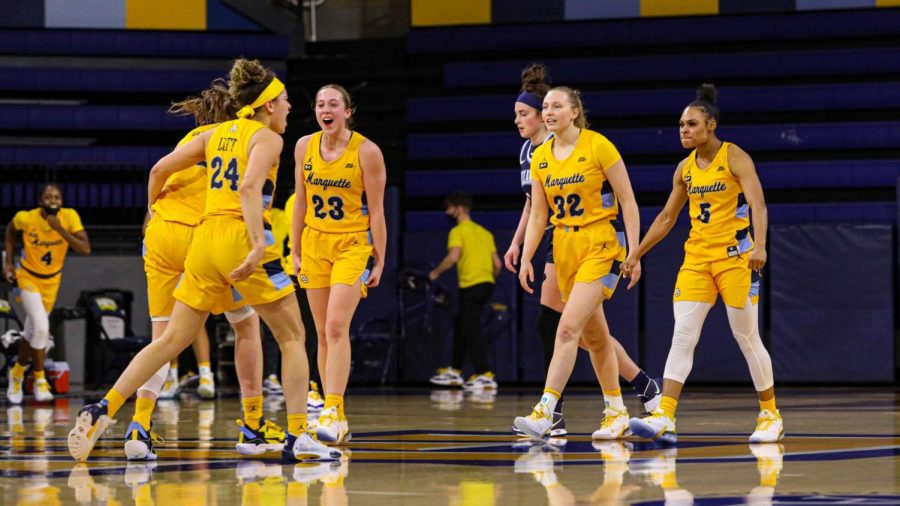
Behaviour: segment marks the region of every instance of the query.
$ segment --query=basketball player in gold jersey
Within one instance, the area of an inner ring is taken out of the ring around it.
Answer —
[[[349,377],[350,355],[349,326],[359,301],[367,295],[367,289],[376,287],[380,280],[385,261],[386,231],[383,202],[386,171],[383,156],[377,145],[351,129],[353,108],[349,95],[343,87],[331,83],[317,90],[314,113],[322,131],[301,138],[295,146],[296,198],[292,223],[292,251],[294,266],[302,288],[306,289],[318,336],[318,368],[324,384],[325,404],[319,417],[317,435],[321,441],[339,443],[347,439],[349,427],[344,411],[344,395]]]
[[[194,230],[203,214],[208,186],[205,161],[190,169],[178,172],[170,177],[151,209],[152,215],[147,224],[143,245],[145,270],[147,276],[149,312],[151,317],[153,338],[158,339],[164,332],[175,304],[173,293],[181,279]],[[281,451],[285,434],[274,424],[262,419],[261,366],[262,362],[258,314],[242,300],[235,300],[234,293],[226,293],[212,311],[216,313],[224,312],[236,335],[235,364],[241,389],[244,417],[236,450],[243,454],[257,454],[267,451]],[[126,431],[125,452],[128,460],[156,460],[154,442],[158,440],[151,430],[150,419],[169,367],[167,363],[138,390],[134,418]],[[225,80],[217,79],[197,97],[191,97],[173,105],[169,112],[193,115],[198,126],[186,135],[178,144],[178,147],[235,116]],[[200,367],[200,392],[214,393],[209,366],[209,343],[205,328],[201,326],[193,345]]]
[[[750,443],[767,443],[783,439],[783,422],[775,403],[774,384],[771,359],[762,342],[758,327],[759,273],[766,262],[767,211],[762,188],[751,157],[735,144],[717,139],[716,132],[719,117],[715,86],[706,83],[698,89],[697,98],[684,109],[678,126],[683,147],[693,151],[679,163],[673,178],[673,189],[664,208],[654,221],[640,245],[629,254],[622,271],[627,274],[639,265],[640,258],[669,233],[686,201],[690,204],[691,230],[685,246],[685,258],[677,279],[673,297],[675,324],[672,345],[665,367],[663,393],[660,405],[649,417],[631,420],[630,427],[634,434],[672,444],[676,443],[675,412],[678,398],[692,367],[693,355],[706,315],[720,295],[723,299],[732,331],[747,361],[760,404],[760,412],[755,430],[750,437]],[[755,243],[751,234],[751,208]]]
[[[306,432],[306,390],[308,367],[302,339],[304,334],[293,286],[280,265],[280,252],[267,227],[267,215],[274,194],[280,155],[290,106],[284,84],[269,70],[256,61],[238,59],[231,70],[229,86],[239,119],[224,122],[191,140],[160,160],[151,171],[148,187],[148,203],[154,204],[170,175],[191,168],[205,159],[207,164],[207,198],[202,222],[195,229],[182,280],[174,293],[176,300],[166,331],[136,356],[101,402],[84,406],[68,438],[68,449],[75,459],[84,460],[126,399],[167,362],[189,345],[211,310],[223,295],[234,293],[251,305],[273,331],[282,353],[288,428],[282,455],[292,459],[338,460],[342,454],[319,443]]]
[[[548,212],[552,211],[553,247],[559,290],[565,306],[557,329],[553,355],[547,375],[543,396],[529,416],[515,418],[514,426],[533,439],[540,439],[550,434],[557,403],[574,367],[579,341],[594,354],[606,405],[600,428],[591,435],[595,439],[615,439],[624,435],[628,428],[628,416],[619,385],[617,360],[602,305],[614,292],[620,276],[619,267],[626,257],[626,241],[633,249],[638,243],[639,219],[638,209],[625,165],[615,146],[601,134],[588,129],[580,94],[571,88],[558,87],[550,90],[542,102],[542,117],[553,137],[536,149],[531,160],[531,211],[526,231],[519,278],[523,289],[531,293],[534,273],[531,261],[547,223]],[[624,230],[617,220],[620,201],[625,225]],[[640,276],[640,267],[637,263],[633,272],[634,280]]]
[[[522,89],[514,104],[515,122],[521,136],[525,139],[519,154],[521,186],[526,196],[523,212],[511,243],[504,257],[505,266],[510,272],[517,273],[516,266],[530,215],[531,203],[531,180],[530,167],[534,151],[548,139],[549,134],[541,114],[543,98],[550,89],[549,80],[544,65],[535,63],[522,70]],[[548,245],[543,271],[544,276],[541,289],[540,308],[536,323],[538,336],[541,340],[545,370],[549,368],[552,359],[557,328],[564,305],[557,287],[557,277],[552,248],[553,227],[546,229],[543,239]],[[632,388],[647,412],[651,412],[659,404],[660,388],[656,380],[652,378],[633,361],[619,341],[614,339],[613,343],[621,375]],[[567,433],[563,411],[564,399],[562,396],[557,404],[550,436],[561,436]],[[454,370],[438,371],[447,376],[452,382]],[[538,259],[536,270],[541,271]],[[453,384],[445,380],[444,384]]]
[[[5,243],[6,259],[3,271],[5,281],[17,284],[20,301],[25,311],[24,338],[20,340],[18,358],[9,370],[7,398],[11,404],[21,404],[23,397],[23,384],[26,367],[30,358],[34,379],[34,400],[45,402],[54,400],[44,368],[46,350],[50,342],[49,315],[55,303],[60,285],[62,268],[69,247],[84,255],[89,255],[91,250],[89,240],[78,214],[73,208],[63,208],[62,192],[55,184],[47,184],[40,193],[39,207],[31,210],[17,212],[6,228]],[[14,251],[16,236],[22,233],[23,245],[21,259],[14,265]]]

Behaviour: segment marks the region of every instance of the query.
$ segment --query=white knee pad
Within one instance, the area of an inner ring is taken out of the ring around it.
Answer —
[[[729,323],[734,336],[738,343],[745,357],[750,371],[754,386],[757,391],[763,391],[774,386],[774,378],[770,356],[762,342],[758,327],[758,306],[752,303],[748,297],[743,309],[726,306]]]
[[[33,349],[46,349],[49,343],[49,317],[44,307],[42,299],[39,293],[27,291],[22,291],[20,296],[26,315],[25,330],[24,334]]]
[[[140,392],[151,393],[154,399],[158,397],[160,391],[169,373],[170,363],[167,363],[159,369],[148,381],[137,390]]]
[[[249,304],[244,306],[233,311],[227,311],[224,313],[226,318],[229,323],[233,325],[242,321],[256,313],[255,311]]]
[[[698,342],[704,321],[712,305],[708,303],[687,301],[683,302],[674,302],[673,307],[675,322],[672,343],[665,367],[664,378],[673,380],[681,383],[685,382],[692,368],[694,350]]]

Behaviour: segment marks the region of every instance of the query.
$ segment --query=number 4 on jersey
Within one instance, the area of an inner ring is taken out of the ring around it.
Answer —
[[[45,265],[49,266],[52,262],[52,253],[53,252],[49,251],[39,259],[46,264]]]

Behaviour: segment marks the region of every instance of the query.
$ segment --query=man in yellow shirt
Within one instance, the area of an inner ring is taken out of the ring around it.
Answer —
[[[438,266],[428,274],[433,282],[444,272],[456,265],[459,285],[459,302],[455,325],[452,361],[450,367],[439,369],[430,381],[434,384],[446,386],[461,386],[471,391],[495,390],[497,385],[488,360],[487,339],[481,334],[479,326],[482,313],[494,289],[494,281],[501,268],[501,262],[496,250],[493,235],[471,219],[472,196],[458,191],[445,198],[445,213],[457,223],[450,231],[448,241],[448,253]],[[464,385],[461,374],[467,349],[476,371]]]

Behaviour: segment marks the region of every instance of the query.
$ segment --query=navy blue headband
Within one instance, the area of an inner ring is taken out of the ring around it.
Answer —
[[[525,104],[539,111],[542,109],[542,105],[543,99],[538,95],[534,93],[526,91],[522,91],[517,97],[516,102],[520,102]]]

